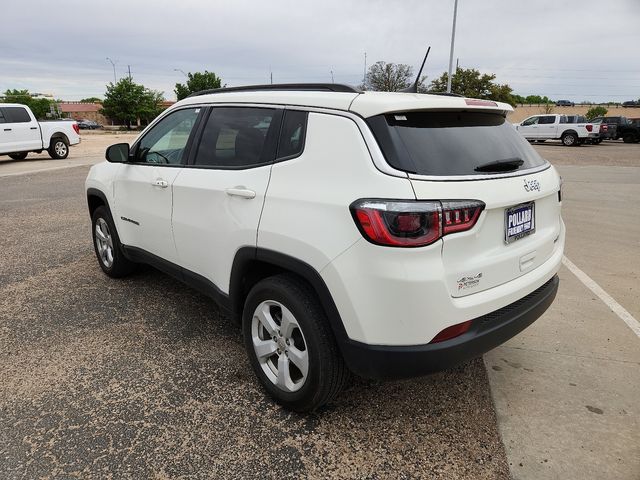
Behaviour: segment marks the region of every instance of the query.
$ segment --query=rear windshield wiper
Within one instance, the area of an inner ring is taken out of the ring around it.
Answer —
[[[525,163],[523,160],[518,158],[510,158],[508,159],[499,160],[480,165],[474,168],[475,171],[480,172],[492,173],[495,172],[507,172],[516,170]]]

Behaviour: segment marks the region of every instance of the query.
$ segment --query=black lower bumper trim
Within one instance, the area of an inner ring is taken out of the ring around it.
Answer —
[[[370,345],[350,340],[341,343],[341,350],[348,366],[355,374],[368,378],[381,379],[395,379],[415,377],[447,369],[470,359],[477,357],[503,343],[526,328],[542,315],[553,302],[559,286],[559,279],[556,275],[541,287],[519,300],[496,311],[475,319],[467,332],[453,339],[433,344],[410,346],[386,346]]]

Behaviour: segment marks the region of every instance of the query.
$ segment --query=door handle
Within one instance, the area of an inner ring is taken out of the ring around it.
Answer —
[[[37,127],[30,127],[30,130],[37,130]]]
[[[10,131],[13,129],[9,128],[5,128],[4,131]]]
[[[151,183],[153,184],[151,185],[163,188],[167,188],[168,186],[168,182],[162,179],[157,179]]]
[[[256,197],[256,192],[252,190],[247,189],[241,186],[237,186],[239,187],[229,188],[224,191],[230,196],[236,196],[241,197],[247,199],[252,199]]]

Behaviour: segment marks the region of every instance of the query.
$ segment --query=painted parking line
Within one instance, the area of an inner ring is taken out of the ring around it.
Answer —
[[[640,323],[623,307],[612,297],[606,292],[592,279],[565,256],[563,256],[562,262],[580,281],[604,302],[611,310],[614,313],[625,322],[634,333],[640,338]]]

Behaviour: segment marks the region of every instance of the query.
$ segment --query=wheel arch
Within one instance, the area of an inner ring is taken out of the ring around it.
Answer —
[[[578,139],[579,137],[578,132],[572,129],[567,129],[569,130],[565,130],[562,134],[562,137],[566,136],[568,134],[574,134]]]
[[[101,191],[95,188],[88,188],[86,193],[90,217],[93,216],[94,211],[100,206],[105,206],[110,210],[109,204],[106,195]]]
[[[51,148],[53,142],[57,139],[61,139],[65,141],[68,146],[70,143],[68,136],[65,133],[61,132],[56,132],[51,135],[49,143],[49,148]]]
[[[283,273],[292,273],[310,285],[317,296],[323,309],[335,338],[341,351],[348,338],[343,322],[334,301],[328,288],[318,271],[304,261],[279,252],[268,249],[252,247],[243,247],[236,252],[232,268],[229,287],[229,294],[231,306],[234,316],[237,320],[241,319],[245,299],[252,287],[261,280],[270,276]]]

